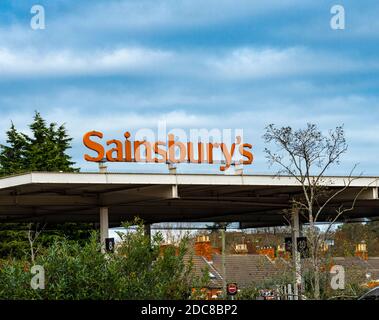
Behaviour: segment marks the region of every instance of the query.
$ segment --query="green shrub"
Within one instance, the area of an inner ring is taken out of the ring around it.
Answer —
[[[191,298],[191,289],[205,286],[204,279],[193,277],[192,264],[185,262],[184,256],[186,252],[186,240],[181,241],[178,248],[168,247],[165,251],[160,250],[162,242],[162,237],[159,233],[153,236],[151,240],[144,235],[142,222],[138,221],[137,229],[120,235],[122,240],[115,253],[102,254],[97,233],[93,233],[91,237],[84,245],[75,241],[57,240],[49,247],[38,254],[34,264],[43,266],[45,271],[45,289],[31,289],[30,282],[33,276],[30,272],[32,266],[29,261],[10,259],[2,262],[0,269],[0,299],[59,299],[63,300],[96,299],[185,299]]]

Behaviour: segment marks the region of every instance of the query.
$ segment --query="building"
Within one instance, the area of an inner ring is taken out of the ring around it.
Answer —
[[[236,283],[240,291],[267,283],[267,289],[272,289],[269,282],[274,282],[278,283],[279,278],[283,285],[289,285],[293,276],[291,264],[291,260],[289,256],[278,255],[280,248],[275,249],[266,247],[254,254],[248,253],[247,246],[239,243],[236,247],[237,254],[225,254],[225,266],[226,276],[225,283]],[[200,277],[205,269],[209,271],[210,281],[209,286],[206,291],[208,299],[216,298],[222,295],[223,281],[222,255],[219,248],[213,248],[208,236],[203,235],[196,238],[192,252],[186,256],[187,261],[192,260],[195,275]],[[352,280],[360,282],[362,286],[372,287],[379,286],[379,257],[369,257],[367,252],[362,258],[362,252],[356,252],[356,256],[348,257],[332,257],[323,262],[329,270],[322,269],[323,272],[328,272],[332,266],[337,265],[341,266],[345,269],[346,275],[346,281]],[[310,266],[310,259],[302,259],[302,269],[304,273]],[[285,283],[286,279],[290,282]],[[275,252],[274,256],[271,252]]]

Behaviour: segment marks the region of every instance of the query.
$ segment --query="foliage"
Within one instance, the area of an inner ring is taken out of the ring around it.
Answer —
[[[13,230],[14,224],[9,223],[7,224],[0,224],[0,257],[6,257],[10,256],[16,258],[20,258],[26,255],[27,251],[28,251],[29,247],[27,236],[27,232],[25,231]],[[26,227],[26,224],[21,224],[14,227],[20,228],[21,226]]]
[[[287,268],[282,268],[281,272],[276,274],[269,278],[265,279],[261,281],[252,282],[249,286],[240,290],[236,297],[239,300],[255,300],[262,297],[262,291],[270,291],[275,294],[279,295],[283,295],[283,288],[287,286],[288,284],[292,282],[292,274],[288,272]]]
[[[364,286],[365,278],[365,270],[357,266],[352,265],[345,269],[345,288],[336,290],[331,287],[331,278],[332,276],[329,271],[332,264],[330,257],[326,257],[321,263],[320,279],[320,299],[355,299],[362,295],[368,289]],[[311,268],[304,268],[303,273],[304,288],[303,295],[311,299],[313,297],[314,289],[314,278],[315,274]]]
[[[353,256],[355,251],[356,244],[362,241],[366,242],[368,250],[368,254],[371,256],[379,256],[379,222],[374,221],[367,223],[357,223],[343,224],[338,227],[334,233],[334,244],[333,251],[336,256]]]
[[[7,145],[0,145],[0,174],[5,175],[16,174],[28,171],[57,171],[70,172],[79,170],[73,167],[74,163],[71,161],[71,157],[66,153],[70,146],[72,139],[68,134],[64,124],[58,126],[55,122],[48,125],[38,112],[36,112],[33,121],[29,126],[31,132],[30,136],[24,133],[19,132],[12,123],[10,129],[6,132],[7,138]]]
[[[6,133],[7,139],[5,145],[0,145],[0,176],[3,176],[33,171],[52,171],[73,172],[78,171],[67,152],[71,147],[72,138],[68,136],[68,134],[64,124],[60,125],[53,123],[48,124],[37,111],[35,113],[33,121],[29,126],[32,135],[26,134],[18,131],[12,122],[10,128]],[[0,228],[0,257],[4,257],[11,256],[17,258],[23,257],[29,253],[28,233],[29,225],[24,223],[15,223],[1,223]],[[55,227],[54,231],[44,231],[36,241],[36,246],[44,246],[50,243],[55,239],[61,239],[67,236],[71,239],[76,239],[78,240],[88,238],[91,226],[86,224],[63,224]],[[31,226],[34,229],[38,226]]]
[[[27,140],[28,138],[25,134],[18,132],[13,123],[11,123],[11,128],[6,132],[7,138],[7,145],[0,145],[0,175],[6,175],[23,172],[27,166],[26,150],[28,145]]]
[[[165,251],[160,250],[163,237],[159,234],[154,235],[151,240],[143,234],[143,225],[138,221],[137,230],[130,230],[121,236],[122,240],[115,253],[102,254],[98,234],[94,232],[90,239],[83,245],[73,241],[57,240],[48,248],[38,254],[35,263],[44,267],[46,278],[45,289],[31,289],[30,284],[32,276],[29,271],[31,267],[30,262],[11,259],[3,262],[0,271],[0,299],[63,299],[67,300],[94,299],[191,299],[191,288],[207,286],[202,279],[193,276],[191,263],[186,263],[184,257],[186,253],[186,240],[182,241],[177,248],[169,248]]]
[[[364,279],[364,270],[352,266],[346,269],[346,276],[345,289],[334,290],[331,286],[331,275],[328,271],[330,266],[330,260],[326,259],[320,264],[322,265],[320,275],[320,298],[325,300],[332,299],[356,299],[369,289],[363,285]],[[247,287],[241,290],[236,297],[238,300],[255,300],[261,298],[262,291],[271,292],[278,298],[283,299],[287,299],[290,297],[286,297],[283,289],[293,282],[292,278],[291,267],[286,269],[281,268],[282,272],[262,281],[252,283]],[[303,284],[302,299],[310,299],[314,298],[314,274],[313,269],[303,265],[304,269],[302,274],[303,278]]]

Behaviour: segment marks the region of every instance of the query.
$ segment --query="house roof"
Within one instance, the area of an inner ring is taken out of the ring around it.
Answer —
[[[286,274],[290,269],[290,263],[284,259],[278,258],[274,260],[270,260],[267,256],[263,255],[249,254],[244,255],[240,254],[225,254],[226,276],[226,283],[236,282],[239,288],[245,288]],[[332,259],[334,264],[342,265],[346,270],[348,278],[354,276],[360,278],[363,283],[368,279],[365,276],[368,271],[372,275],[371,279],[375,280],[379,279],[379,257],[372,257],[367,260],[363,260],[357,257],[333,257]],[[222,288],[222,256],[219,254],[214,254],[211,262],[200,256],[193,255],[193,259],[194,271],[197,276],[201,276],[203,268],[208,268],[215,277],[211,279],[210,288]],[[302,260],[304,268],[309,267],[309,259]]]
[[[212,288],[222,288],[222,277],[218,270],[214,267],[212,263],[208,261],[203,257],[202,256],[194,255],[186,254],[188,255],[185,255],[184,261],[188,263],[191,259],[193,266],[193,274],[197,277],[201,278],[203,276],[203,272],[207,270],[209,274],[210,278],[209,287]]]
[[[227,283],[236,282],[240,288],[248,287],[255,283],[259,283],[274,276],[279,275],[283,266],[280,258],[275,261],[270,260],[267,256],[261,255],[254,255],[250,254],[246,255],[228,254],[225,257],[226,281]],[[193,271],[196,276],[201,276],[204,269],[207,268],[214,277],[210,280],[210,288],[222,288],[222,256],[219,254],[213,254],[211,263],[204,258],[193,254],[192,259],[194,269]],[[189,256],[187,256],[188,261],[189,261]]]
[[[365,270],[369,268],[368,262],[358,257],[332,257],[334,264],[336,264],[344,266],[346,268],[357,267],[361,268]]]
[[[233,254],[231,255],[226,255],[225,259],[226,279],[228,283],[233,282],[237,283],[240,288],[250,286],[254,283],[261,282],[270,277],[277,275],[279,271],[278,266],[275,261],[271,261],[267,256],[250,254],[244,255]],[[222,270],[222,255],[213,255],[213,263],[217,270]]]

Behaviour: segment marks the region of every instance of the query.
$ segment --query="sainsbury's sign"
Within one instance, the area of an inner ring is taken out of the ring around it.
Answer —
[[[236,136],[233,143],[217,142],[200,142],[181,141],[173,134],[168,134],[166,140],[148,141],[146,139],[138,140],[133,140],[130,131],[125,132],[122,139],[114,139],[104,140],[104,134],[99,131],[90,131],[83,135],[83,145],[90,150],[91,154],[84,154],[84,160],[92,162],[99,162],[103,161],[114,162],[133,162],[156,163],[184,163],[199,164],[203,163],[210,164],[220,163],[220,170],[225,171],[232,165],[250,165],[253,161],[252,145],[248,143],[243,143],[241,136]]]

